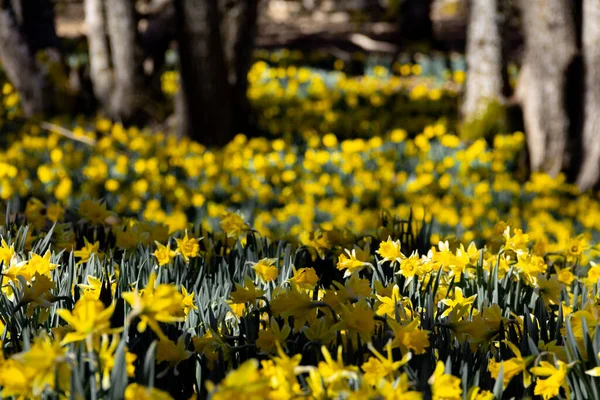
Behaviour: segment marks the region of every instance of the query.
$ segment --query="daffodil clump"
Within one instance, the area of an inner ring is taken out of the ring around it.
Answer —
[[[84,200],[75,208],[62,209],[60,222],[43,213],[44,223],[27,223],[27,214],[7,212],[0,230],[0,263],[2,267],[0,387],[2,397],[33,398],[59,397],[124,399],[217,398],[375,398],[492,399],[535,396],[542,398],[597,398],[600,372],[600,266],[595,263],[599,250],[585,232],[558,243],[506,224],[483,244],[442,240],[431,245],[431,223],[383,217],[374,235],[366,236],[318,229],[287,241],[259,234],[239,213],[224,212],[219,218],[219,229],[205,231],[200,224],[169,232],[168,226],[122,217],[97,201]]]
[[[185,229],[190,222],[202,221],[204,230],[219,229],[219,217],[227,210],[241,210],[244,217],[263,235],[292,238],[315,229],[362,232],[375,232],[382,210],[405,219],[411,214],[418,221],[434,217],[433,240],[453,234],[468,242],[488,240],[504,230],[501,221],[525,228],[551,251],[556,244],[562,246],[577,233],[588,232],[598,239],[600,230],[600,202],[594,193],[581,194],[561,176],[554,178],[536,172],[527,180],[516,173],[518,157],[524,146],[524,134],[518,133],[496,136],[491,145],[482,139],[469,143],[461,142],[442,122],[428,126],[412,139],[405,130],[395,129],[383,137],[341,140],[332,134],[308,134],[302,143],[238,136],[222,150],[209,149],[190,141],[124,127],[106,120],[98,120],[94,131],[75,126],[74,137],[94,141],[85,143],[31,126],[0,155],[0,198],[11,202],[12,211],[24,211],[29,222],[37,227],[65,220],[64,206],[72,207],[93,198],[102,198],[113,212],[100,211],[91,217],[96,223],[112,218],[118,226],[116,215],[168,226],[167,233]]]
[[[208,149],[200,144],[146,128],[126,127],[103,118],[56,118],[52,124],[20,120],[18,94],[10,83],[2,83],[0,122],[8,146],[0,153],[0,200],[10,201],[12,210],[24,211],[33,225],[64,221],[64,207],[74,207],[85,200],[101,198],[117,215],[168,226],[168,232],[185,229],[190,222],[202,221],[204,230],[219,229],[219,218],[226,210],[239,210],[261,235],[292,238],[317,229],[362,232],[375,232],[382,211],[407,219],[411,214],[418,221],[434,217],[433,241],[452,234],[468,242],[482,243],[503,231],[502,220],[527,229],[532,236],[548,238],[547,248],[566,245],[569,238],[586,231],[600,240],[600,203],[596,194],[581,194],[561,176],[555,178],[536,173],[528,177],[518,171],[524,148],[524,134],[519,132],[466,142],[459,139],[446,101],[455,105],[465,78],[462,70],[443,71],[444,80],[434,80],[421,76],[428,67],[408,62],[374,66],[369,76],[346,76],[341,60],[332,72],[275,62],[279,57],[294,58],[290,53],[256,62],[249,74],[249,98],[260,126],[278,139],[251,138],[241,134],[222,149]],[[177,92],[177,74],[168,72],[162,81],[166,91]],[[413,124],[424,104],[431,104],[429,116]],[[355,109],[345,104],[355,97],[358,103]]]
[[[383,134],[397,127],[402,127],[412,134],[420,131],[426,126],[434,123],[443,117],[453,129],[458,119],[458,100],[466,78],[464,57],[455,53],[449,57],[401,54],[395,61],[390,57],[379,57],[356,53],[345,61],[317,51],[308,53],[284,49],[280,51],[257,50],[254,55],[255,62],[248,74],[248,96],[258,128],[263,132],[273,137],[293,138],[311,132],[325,133],[332,132],[343,138],[370,137]],[[161,75],[162,89],[166,96],[172,98],[179,91],[179,72],[170,70]]]
[[[403,399],[600,398],[600,268],[597,244],[600,240],[600,202],[597,193],[580,193],[563,178],[536,173],[521,177],[519,165],[525,139],[521,132],[464,142],[455,133],[456,98],[465,75],[455,70],[442,84],[418,79],[422,66],[407,63],[373,68],[371,76],[346,76],[338,59],[331,74],[295,65],[275,65],[259,60],[250,71],[249,98],[263,130],[276,139],[251,138],[241,134],[221,150],[147,129],[128,128],[103,118],[22,122],[17,91],[9,84],[2,84],[0,122],[7,148],[0,153],[0,394],[3,398],[182,399],[398,398]],[[163,76],[163,91],[173,93],[179,90],[176,73]]]
[[[389,67],[375,66],[369,75],[351,76],[342,71],[329,71],[292,65],[287,66],[274,66],[262,60],[253,65],[248,75],[249,81],[248,97],[257,116],[259,127],[271,135],[287,137],[301,135],[309,131],[324,132],[334,132],[341,137],[370,137],[383,134],[396,127],[400,126],[412,133],[418,132],[428,125],[436,122],[442,116],[453,126],[458,118],[457,97],[465,74],[445,72],[449,75],[446,80],[419,76],[422,68],[418,65],[395,63]]]

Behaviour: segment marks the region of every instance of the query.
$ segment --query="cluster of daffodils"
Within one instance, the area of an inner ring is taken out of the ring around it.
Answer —
[[[0,294],[0,388],[2,397],[27,398],[74,397],[139,399],[202,398],[334,398],[485,399],[540,396],[545,400],[557,397],[597,398],[600,372],[600,266],[593,262],[599,251],[586,232],[569,238],[564,245],[505,224],[484,244],[441,241],[431,246],[431,226],[412,219],[383,218],[376,235],[363,236],[346,232],[319,230],[307,232],[289,242],[259,234],[239,213],[223,212],[216,232],[203,231],[202,223],[169,233],[168,227],[121,216],[100,203],[88,199],[75,208],[52,210],[63,218],[51,224],[26,223],[34,211],[13,214],[8,210],[0,227],[0,261],[3,285]]]
[[[253,110],[253,116],[260,130],[272,136],[289,138],[303,135],[308,132],[335,132],[338,136],[346,138],[367,137],[384,134],[399,125],[411,133],[416,133],[443,117],[453,128],[458,118],[458,99],[465,81],[464,60],[459,54],[452,54],[449,58],[402,54],[393,62],[392,58],[380,59],[359,53],[354,54],[346,61],[333,58],[329,54],[318,52],[305,53],[283,49],[279,51],[255,51],[255,61],[248,74],[248,98]],[[179,73],[170,69],[161,76],[162,91],[172,99],[179,89]]]
[[[0,153],[0,396],[4,398],[180,399],[397,398],[419,399],[600,398],[600,264],[596,264],[600,237],[600,200],[596,193],[580,193],[561,176],[520,176],[518,162],[525,143],[521,132],[466,142],[453,133],[457,95],[465,73],[449,73],[444,83],[426,81],[419,65],[396,64],[390,69],[375,67],[369,76],[346,76],[343,63],[335,60],[333,72],[258,61],[250,71],[248,94],[261,128],[278,139],[237,137],[222,149],[209,149],[197,143],[145,129],[126,127],[102,118],[22,122],[17,91],[7,82],[0,87],[0,125],[7,145]],[[162,78],[163,91],[174,94],[178,89],[177,75],[169,72]]]
[[[10,201],[13,212],[27,210],[28,221],[37,226],[64,221],[63,207],[74,207],[88,199],[103,199],[117,215],[167,227],[167,233],[181,230],[194,221],[203,221],[203,230],[214,231],[219,229],[219,218],[224,212],[239,209],[261,235],[292,238],[314,230],[375,232],[382,211],[401,217],[428,221],[434,215],[434,242],[452,234],[480,244],[503,231],[501,221],[526,228],[537,240],[547,240],[548,251],[566,244],[569,238],[585,231],[600,240],[600,203],[596,194],[581,194],[561,176],[554,178],[541,174],[520,177],[518,163],[525,145],[522,132],[497,136],[489,140],[461,141],[453,131],[452,111],[442,104],[449,97],[456,106],[456,94],[465,77],[461,70],[447,71],[446,81],[436,86],[423,77],[420,64],[400,63],[373,67],[370,75],[361,77],[345,76],[343,62],[334,62],[335,71],[328,73],[277,60],[298,58],[289,53],[265,55],[250,70],[249,97],[261,125],[271,133],[289,133],[273,140],[239,135],[223,149],[208,149],[198,143],[145,129],[129,127],[101,118],[91,121],[85,118],[57,119],[53,124],[18,123],[3,114],[18,111],[18,95],[10,83],[2,83],[0,122],[8,145],[0,152],[0,200]],[[413,126],[410,121],[404,121],[393,110],[404,112],[425,102],[432,105],[431,117]],[[177,75],[169,71],[162,79],[165,91],[177,91]],[[402,98],[402,106],[395,107],[388,100]],[[118,233],[121,240],[133,240],[129,233]],[[367,132],[370,139],[342,139],[359,136]],[[280,123],[289,124],[292,130],[281,128]],[[357,100],[360,110],[349,107]]]
[[[334,134],[311,134],[301,143],[238,136],[223,149],[208,149],[194,142],[124,127],[106,120],[98,120],[93,132],[80,127],[73,128],[74,140],[32,125],[0,155],[0,199],[10,201],[12,210],[26,211],[29,222],[37,226],[64,221],[63,206],[72,207],[87,199],[102,198],[119,215],[168,226],[168,232],[185,229],[189,222],[202,220],[205,230],[218,230],[220,216],[227,210],[240,210],[262,235],[291,238],[315,229],[366,232],[375,232],[382,210],[405,219],[411,214],[419,221],[434,217],[434,241],[453,233],[468,241],[486,241],[501,231],[500,220],[524,227],[533,235],[543,237],[547,232],[548,245],[565,244],[569,237],[587,230],[598,240],[600,203],[594,193],[580,194],[560,176],[555,179],[543,174],[533,174],[528,181],[516,173],[518,157],[524,146],[524,135],[520,132],[495,137],[490,145],[484,139],[465,144],[442,123],[428,126],[412,139],[404,130],[396,129],[381,138],[340,140]]]
[[[452,125],[457,121],[457,97],[465,75],[458,73],[440,82],[432,77],[413,76],[412,72],[420,73],[420,66],[395,64],[390,68],[380,66],[374,67],[372,75],[350,76],[342,71],[328,71],[292,65],[288,66],[271,66],[267,62],[261,61],[254,64],[248,75],[249,83],[248,97],[257,117],[260,128],[272,135],[287,137],[301,135],[311,131],[322,132],[334,132],[342,137],[370,137],[383,134],[399,125],[411,132],[416,132],[443,117]]]

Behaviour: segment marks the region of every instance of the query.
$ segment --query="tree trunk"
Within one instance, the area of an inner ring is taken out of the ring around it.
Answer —
[[[90,74],[93,84],[94,92],[106,113],[112,118],[123,121],[130,121],[140,108],[143,94],[143,83],[134,5],[133,0],[85,0],[85,10],[90,59]]]
[[[133,0],[106,0],[106,9],[107,23],[113,67],[113,81],[114,87],[109,109],[112,117],[123,120],[130,120],[140,105],[142,93],[141,64],[137,36],[137,25]]]
[[[46,72],[37,64],[34,54],[16,22],[15,17],[8,5],[6,0],[0,0],[0,60],[9,79],[13,84],[20,95],[24,113],[29,116],[46,112],[51,108],[53,99],[52,88]]]
[[[585,93],[584,120],[582,140],[583,144],[582,149],[583,156],[577,183],[582,190],[586,190],[598,185],[600,178],[600,3],[596,0],[583,0],[583,10],[582,43],[585,73]]]
[[[568,151],[569,118],[565,105],[565,90],[568,70],[576,54],[576,36],[574,20],[570,2],[563,0],[521,0],[522,19],[526,45],[524,64],[519,81],[517,96],[522,102],[525,127],[527,135],[531,169],[535,171],[542,171],[555,175],[568,166],[571,160]]]
[[[501,101],[503,86],[502,68],[503,64],[502,55],[502,43],[498,20],[498,7],[497,0],[471,0],[469,22],[467,37],[467,60],[468,72],[466,86],[465,97],[462,107],[463,119],[467,121],[475,119],[485,113],[490,102]]]
[[[182,134],[209,145],[225,145],[232,137],[232,123],[233,119],[231,99],[231,89],[221,36],[219,8],[217,0],[175,0],[179,31],[180,69],[182,104],[180,108],[180,116],[185,120],[179,122],[179,129],[186,129]]]
[[[400,28],[403,38],[410,40],[414,40],[430,42],[434,39],[432,21],[430,16],[431,10],[432,0],[404,0],[401,5],[400,14]]]
[[[108,105],[113,87],[113,80],[109,48],[108,44],[106,28],[104,20],[104,0],[85,0],[84,6],[85,10],[85,19],[87,27],[87,36],[89,49],[90,75],[95,96],[102,105]]]
[[[237,56],[236,51],[236,45],[240,32],[240,22],[243,17],[243,6],[246,1],[232,0],[218,0],[219,12],[222,17],[222,22],[220,22],[224,57],[226,63],[229,67],[228,72],[229,81],[230,85],[234,85],[237,77],[235,68],[232,68],[235,64]]]
[[[20,27],[22,32],[34,53],[41,49],[52,48],[59,48],[59,43],[54,22],[54,5],[52,0],[38,0],[34,1],[28,0],[12,0],[12,5],[17,23]]]
[[[247,97],[248,82],[247,75],[251,66],[257,28],[259,0],[228,0],[225,6],[221,6],[224,11],[222,29],[224,41],[224,51],[229,73],[229,82],[231,86],[231,97],[234,118],[232,127],[235,133],[242,132],[247,132],[250,124],[248,120],[250,113],[250,107]]]

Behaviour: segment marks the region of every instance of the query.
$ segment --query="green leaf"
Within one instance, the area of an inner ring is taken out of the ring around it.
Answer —
[[[144,360],[143,371],[143,377],[148,387],[154,387],[155,371],[155,352],[157,344],[157,340],[154,340],[150,345],[148,349]]]
[[[503,380],[504,370],[503,365],[504,363],[502,362],[499,369],[498,376],[495,382],[493,389],[493,393],[495,397],[495,398],[499,400],[502,399],[503,389]]]
[[[126,343],[125,336],[123,336],[120,341],[115,354],[114,367],[111,373],[111,385],[109,391],[109,398],[115,399],[119,398],[123,398],[125,389],[127,385],[128,381],[126,367]],[[146,357],[154,352],[148,351]]]

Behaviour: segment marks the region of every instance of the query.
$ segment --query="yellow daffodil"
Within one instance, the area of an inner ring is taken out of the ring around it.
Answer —
[[[358,368],[354,366],[346,366],[344,363],[342,354],[343,350],[341,345],[337,349],[337,360],[334,361],[327,347],[323,346],[321,348],[323,359],[324,360],[319,362],[317,368],[320,375],[326,383],[334,383],[337,381],[342,379],[353,378],[357,376]]]
[[[156,242],[157,249],[153,253],[157,261],[159,266],[164,266],[169,264],[175,256],[176,252],[170,249],[170,243],[167,244],[167,246],[163,245],[158,242]]]
[[[394,338],[391,343],[391,348],[399,348],[403,353],[407,353],[408,351],[412,351],[416,354],[421,354],[425,353],[425,349],[430,346],[429,337],[429,331],[423,330],[418,327],[418,320],[414,320],[406,325],[399,323],[391,319],[386,320],[391,327],[394,334]]]
[[[136,290],[133,292],[126,292],[122,294],[123,298],[132,308],[129,318],[139,317],[140,321],[137,326],[138,331],[144,332],[148,325],[161,339],[165,337],[159,325],[160,322],[167,323],[172,323],[184,320],[185,315],[181,305],[184,297],[173,284],[159,284],[155,288],[156,276],[153,272],[148,279],[148,283],[142,293]]]
[[[100,346],[97,352],[99,365],[101,373],[101,385],[104,390],[108,390],[110,386],[110,375],[115,365],[116,351],[120,341],[119,335],[114,335],[110,341],[108,335],[102,335]],[[135,354],[126,351],[125,355],[126,373],[128,377],[133,377],[135,374],[135,368],[134,363],[137,358]]]
[[[197,305],[196,307],[194,296],[194,292],[188,293],[185,287],[182,286],[181,291],[182,289],[183,298],[182,303],[181,305],[183,310],[186,317],[189,313],[190,310],[198,310]]]
[[[3,239],[1,240],[0,253],[0,261],[2,264],[4,268],[5,268],[11,264],[12,259],[15,254],[14,248],[14,244],[8,245],[6,241]]]
[[[513,358],[499,362],[495,361],[492,357],[489,361],[488,367],[494,379],[498,378],[500,367],[502,364],[503,368],[503,387],[505,388],[515,376],[523,373],[523,385],[528,388],[531,383],[531,378],[529,373],[526,369],[529,363],[533,360],[535,356],[531,356],[523,358],[520,351],[513,343],[507,341],[503,341],[511,350],[516,355]]]
[[[291,332],[291,327],[286,324],[281,329],[275,319],[271,317],[270,324],[267,329],[260,330],[256,342],[257,347],[264,353],[271,353],[276,349],[278,343],[282,348],[286,348],[286,340]]]
[[[190,358],[194,354],[186,349],[185,340],[185,335],[181,335],[178,339],[176,343],[167,338],[161,338],[158,342],[156,349],[156,358],[157,362],[162,362],[164,361],[169,363],[171,367],[176,368],[178,364]]]
[[[389,378],[392,382],[394,373],[402,366],[409,362],[413,354],[409,352],[404,354],[401,360],[395,362],[392,357],[392,348],[390,344],[386,345],[387,357],[385,357],[375,349],[371,343],[368,344],[369,349],[376,357],[370,357],[361,367],[364,373],[364,377],[367,383],[371,385],[376,385],[382,379]]]
[[[73,252],[74,256],[80,259],[77,264],[78,265],[88,262],[92,255],[98,257],[100,253],[99,249],[100,245],[100,241],[97,241],[92,244],[88,242],[87,238],[84,238],[84,246],[79,250]]]
[[[273,281],[277,278],[278,274],[278,268],[274,265],[277,259],[269,259],[265,258],[255,263],[252,267],[256,274],[263,282],[268,283]]]
[[[557,361],[558,367],[557,369],[554,365],[545,361],[541,361],[539,366],[531,368],[531,373],[539,377],[548,377],[545,379],[537,378],[534,393],[536,395],[542,396],[543,400],[548,400],[559,395],[561,387],[565,388],[568,399],[570,396],[570,391],[568,385],[566,385],[566,379],[568,371],[567,368],[567,364],[559,360]]]
[[[228,237],[238,239],[244,234],[249,231],[250,231],[250,227],[246,223],[242,217],[238,214],[230,212],[226,212],[226,213],[222,215],[220,224],[222,229],[226,233]]]
[[[297,270],[293,267],[293,277],[289,279],[291,283],[303,289],[308,290],[314,289],[319,279],[314,268],[302,268]]]
[[[417,252],[415,250],[409,257],[404,259],[400,261],[400,270],[396,273],[400,274],[406,278],[409,283],[413,278],[417,275],[421,275],[422,273],[421,268],[422,262]]]
[[[392,241],[391,236],[386,241],[382,241],[377,252],[382,258],[382,261],[386,262],[387,261],[394,263],[401,263],[406,257],[401,251],[401,245],[400,240]]]
[[[43,256],[33,253],[30,254],[30,258],[27,263],[24,269],[31,277],[37,273],[45,276],[50,277],[50,271],[52,271],[58,267],[58,264],[51,262],[51,254],[48,249]]]
[[[353,305],[347,306],[343,304],[340,305],[342,310],[340,322],[334,326],[338,329],[342,329],[347,330],[350,337],[353,343],[357,344],[357,337],[358,335],[363,342],[368,342],[373,334],[375,327],[375,322],[374,318],[375,314],[372,309],[368,305],[364,299]]]
[[[106,204],[100,204],[91,200],[85,200],[80,203],[79,209],[79,215],[86,220],[92,222],[90,223],[101,225],[107,222],[110,217],[114,217],[113,213],[107,210]]]
[[[183,258],[186,263],[190,261],[188,259],[197,257],[199,253],[199,246],[198,242],[200,239],[193,238],[189,238],[186,229],[185,235],[182,239],[176,238],[175,240],[177,244],[177,252],[182,255]]]
[[[71,368],[67,360],[67,348],[61,346],[58,341],[54,341],[45,334],[35,339],[29,350],[15,354],[9,359],[0,363],[0,386],[2,386],[2,397],[8,397],[13,396],[21,398],[41,398],[44,391],[48,389],[67,390],[70,384],[70,378]]]
[[[458,400],[462,398],[461,379],[445,372],[445,367],[443,361],[438,361],[434,372],[428,381],[431,386],[432,396],[432,400]]]
[[[467,395],[467,400],[494,400],[495,398],[494,394],[492,392],[485,390],[481,390],[479,387],[475,386],[471,388],[470,388]]]
[[[563,284],[558,280],[558,276],[556,275],[551,276],[548,280],[545,276],[540,274],[537,278],[537,284],[536,291],[544,301],[547,306],[549,305],[560,304],[560,296],[563,286]]]
[[[234,303],[254,303],[257,299],[266,293],[260,289],[256,288],[251,278],[246,277],[244,281],[245,286],[242,286],[236,283],[235,286],[236,290],[231,293],[231,298]]]
[[[581,234],[569,240],[566,250],[566,254],[567,258],[571,260],[573,259],[580,258],[583,252],[587,250],[591,247],[588,242],[588,238],[585,234]]]
[[[111,328],[110,320],[114,310],[115,306],[114,304],[106,308],[103,303],[99,300],[88,297],[82,297],[75,305],[72,312],[65,309],[61,309],[57,310],[57,314],[65,321],[69,324],[74,331],[67,334],[62,341],[63,344],[85,340],[89,335],[102,335],[117,331]]]
[[[339,270],[345,270],[344,278],[357,273],[367,266],[372,268],[372,264],[370,263],[358,260],[356,254],[356,249],[351,250],[345,249],[347,256],[345,254],[341,254],[338,259],[337,268]]]
[[[261,375],[258,369],[258,361],[255,359],[250,359],[242,364],[235,370],[230,372],[223,380],[220,384],[216,386],[210,382],[207,383],[207,389],[211,394],[211,398],[215,400],[226,400],[238,397],[252,399],[267,398],[270,391],[269,380]]]
[[[127,386],[125,390],[124,397],[125,400],[172,400],[173,398],[166,392],[162,390],[155,388],[151,388],[141,385],[137,383],[132,383]]]
[[[453,299],[444,299],[440,301],[448,307],[441,315],[442,318],[447,316],[454,311],[459,317],[467,313],[468,313],[470,307],[475,300],[478,294],[465,298],[463,295],[462,289],[459,287],[455,287]]]

